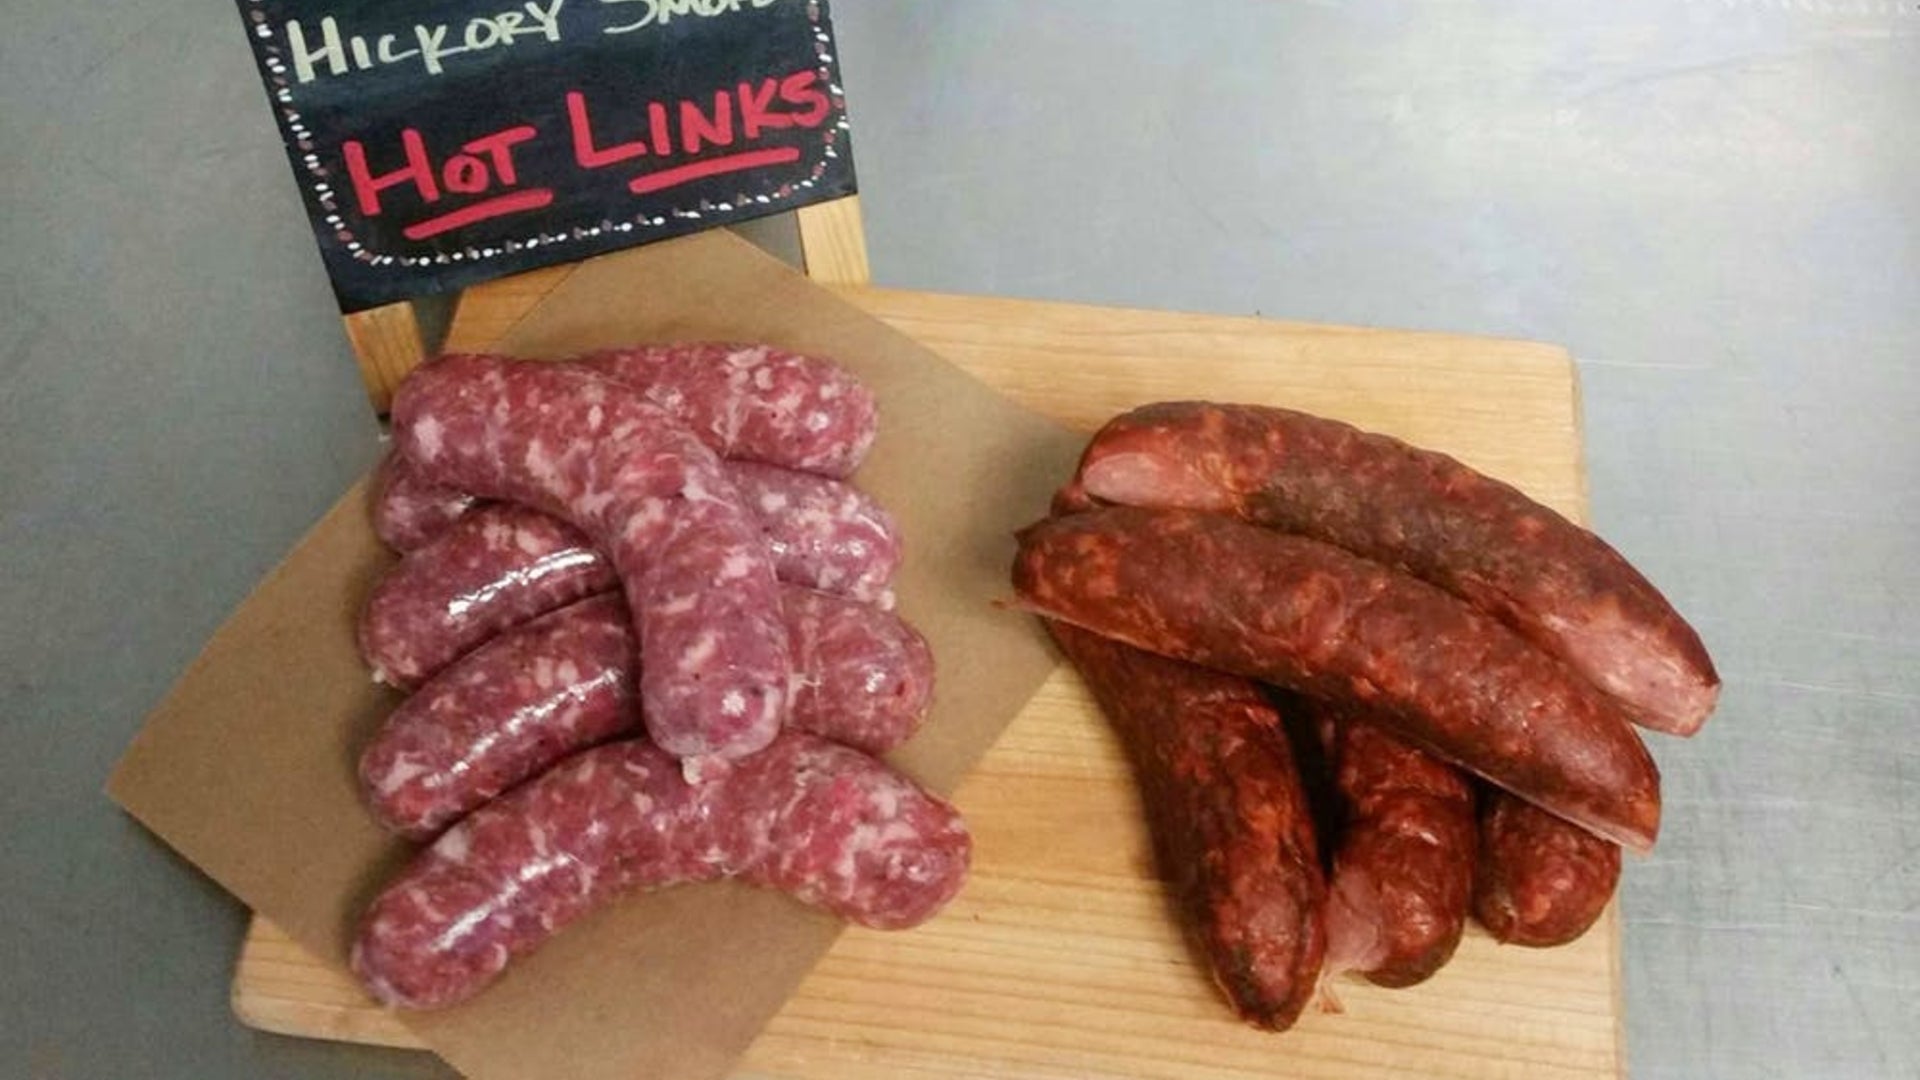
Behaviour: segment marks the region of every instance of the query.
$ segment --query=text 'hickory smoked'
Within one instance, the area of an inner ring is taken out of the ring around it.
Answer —
[[[1430,585],[1330,545],[1248,524],[1220,514],[1114,507],[1040,522],[1021,533],[1012,581],[1024,606],[1040,616],[1067,622],[1149,651],[1371,709],[1376,720],[1410,741],[1603,836],[1643,852],[1655,842],[1661,812],[1656,765],[1612,699],[1487,614]]]
[[[1624,705],[1631,719],[1664,732],[1690,736],[1704,721],[1716,703],[1720,681],[1699,636],[1653,585],[1603,540],[1518,491],[1446,456],[1325,418],[1274,407],[1170,401],[1141,407],[1112,420],[1094,437],[1084,454],[1074,483],[1089,497],[1125,505],[1224,512],[1281,531],[1319,539],[1411,574],[1477,605],[1564,661]]]

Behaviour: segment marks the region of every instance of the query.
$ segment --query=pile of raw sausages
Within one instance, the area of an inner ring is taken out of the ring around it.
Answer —
[[[410,1009],[448,1006],[481,991],[509,964],[600,903],[632,891],[728,877],[775,889],[869,927],[904,928],[929,918],[960,890],[970,858],[970,836],[955,809],[876,758],[912,736],[930,708],[934,665],[926,641],[890,609],[901,542],[890,515],[846,481],[872,445],[878,420],[872,392],[834,363],[761,346],[689,344],[618,349],[558,363],[453,355],[419,368],[400,388],[393,407],[394,450],[375,484],[374,528],[402,556],[370,593],[360,624],[360,649],[378,680],[410,693],[364,750],[358,768],[366,804],[388,830],[429,843],[367,909],[352,953],[353,970],[380,1001]]]
[[[1276,408],[1183,401],[1139,407],[1096,433],[1049,518],[1023,532],[1012,578],[1023,606],[1042,617],[1125,743],[1141,785],[1158,861],[1224,992],[1243,1019],[1274,1030],[1290,1027],[1326,975],[1352,971],[1391,988],[1422,982],[1452,957],[1470,910],[1497,940],[1544,947],[1574,940],[1598,917],[1616,887],[1622,845],[1643,851],[1655,842],[1660,809],[1658,770],[1631,725],[1690,736],[1714,708],[1720,682],[1697,635],[1649,582],[1602,540],[1518,492],[1447,457],[1332,421]]]

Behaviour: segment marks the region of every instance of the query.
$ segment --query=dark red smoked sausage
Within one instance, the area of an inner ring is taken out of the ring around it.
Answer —
[[[1040,522],[1022,533],[1012,581],[1028,609],[1161,654],[1275,683],[1318,697],[1365,706],[1404,738],[1603,835],[1644,851],[1654,842],[1659,821],[1659,780],[1653,760],[1610,698],[1479,609],[1424,583],[1330,545],[1251,525],[1217,514],[1115,507]]]
[[[1214,978],[1242,1019],[1264,1029],[1290,1028],[1315,991],[1325,945],[1321,916],[1325,884],[1301,781],[1274,708],[1251,681],[1155,656],[1063,623],[1048,621],[1048,629],[1084,679],[1127,750],[1144,797],[1158,864],[1193,934],[1209,960]]]
[[[507,789],[575,751],[630,731],[640,719],[633,691],[633,644],[629,616],[619,594],[607,592],[507,631],[440,672],[396,710],[360,757],[359,772],[365,802],[385,827],[414,839],[425,839]],[[866,604],[786,585],[781,596],[795,655],[795,684],[791,693],[789,725],[877,755],[902,744],[918,729],[930,705],[934,673],[931,653],[923,638],[899,618]]]
[[[1465,775],[1355,714],[1315,701],[1306,705],[1325,748],[1344,818],[1335,852],[1326,912],[1328,973],[1354,970],[1378,985],[1397,988],[1415,985],[1433,975],[1453,956],[1466,924],[1472,895],[1476,824],[1472,785]]]
[[[765,345],[695,342],[610,349],[579,358],[579,364],[636,387],[649,401],[669,412],[722,457],[761,462],[835,478],[850,476],[868,453],[877,432],[877,407],[871,391],[852,374],[826,360],[791,353]]]
[[[1491,789],[1483,794],[1484,807],[1480,823],[1480,856],[1474,876],[1474,915],[1498,942],[1552,948],[1573,941],[1585,933],[1603,912],[1617,886],[1622,860],[1620,848],[1506,793]]]
[[[804,733],[787,732],[757,754],[718,767],[700,784],[686,781],[679,761],[642,739],[585,750],[463,819],[423,852],[371,903],[350,956],[352,968],[377,1000],[416,1010],[452,1005],[482,990],[515,957],[531,952],[572,921],[622,893],[729,877],[776,889],[862,925],[886,929],[910,927],[931,917],[957,893],[965,880],[972,845],[963,820],[951,806],[868,755]]]
[[[792,668],[771,560],[755,522],[712,452],[674,419],[626,386],[564,365],[451,355],[416,369],[397,391],[392,410],[394,445],[426,479],[488,498],[517,502],[565,519],[591,537],[619,573],[634,620],[641,655],[640,692],[648,732],[660,747],[679,758],[737,758],[766,746],[781,729]]]
[[[1428,581],[1489,611],[1625,704],[1631,719],[1662,731],[1691,735],[1712,711],[1721,685],[1710,658],[1694,630],[1638,571],[1602,539],[1521,493],[1450,458],[1334,421],[1274,407],[1172,401],[1138,408],[1107,423],[1086,449],[1074,482],[1095,498],[1128,505],[1231,512],[1251,522],[1329,542]]]

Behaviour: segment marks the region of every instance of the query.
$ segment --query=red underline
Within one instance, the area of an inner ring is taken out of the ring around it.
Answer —
[[[533,189],[492,198],[443,215],[414,224],[403,229],[403,234],[408,240],[418,241],[483,220],[517,212],[545,207],[553,202],[554,194],[550,189]]]
[[[640,176],[629,183],[629,187],[633,194],[647,194],[703,178],[767,165],[791,163],[799,160],[801,155],[798,147],[785,147],[756,151],[709,159]]]

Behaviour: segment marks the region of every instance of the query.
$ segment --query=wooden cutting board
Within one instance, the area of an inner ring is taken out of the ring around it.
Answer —
[[[1064,667],[1044,686],[955,796],[976,834],[976,868],[967,890],[939,919],[905,934],[850,929],[745,1056],[741,1076],[853,1080],[903,1077],[1162,1078],[1250,1077],[1597,1078],[1623,1074],[1617,912],[1572,946],[1547,952],[1497,946],[1475,928],[1449,967],[1421,987],[1393,992],[1343,978],[1332,987],[1345,1012],[1312,1012],[1287,1035],[1262,1034],[1235,1022],[1184,945],[1154,877],[1138,803],[1119,750],[1075,676]],[[1136,403],[1197,397],[1281,404],[1331,416],[1449,452],[1578,519],[1586,513],[1577,381],[1568,354],[1554,346],[1440,334],[1408,333],[844,287],[840,294],[1028,406],[1084,431]],[[306,954],[266,922],[257,921],[243,949],[232,993],[241,1020],[267,1031],[404,1046],[419,1045],[337,969]],[[507,330],[569,272],[560,267],[474,290],[462,299],[448,348],[481,348]]]

